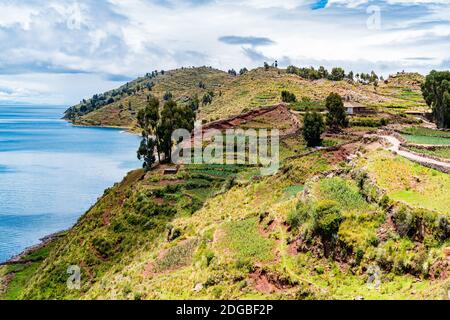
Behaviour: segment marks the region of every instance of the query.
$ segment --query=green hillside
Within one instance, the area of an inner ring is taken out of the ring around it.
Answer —
[[[212,102],[200,107],[200,117],[209,120],[239,114],[245,110],[257,110],[214,124],[223,130],[232,126],[248,129],[278,128],[283,133],[280,143],[281,168],[273,176],[262,176],[259,166],[213,164],[181,165],[177,173],[166,174],[167,165],[159,164],[152,171],[136,170],[131,172],[119,183],[108,189],[92,208],[82,216],[74,227],[22,256],[20,260],[0,268],[0,299],[341,299],[445,299],[450,289],[449,262],[444,250],[450,246],[449,175],[438,170],[427,168],[388,151],[380,136],[397,129],[399,137],[409,135],[431,138],[448,139],[446,132],[426,127],[422,121],[403,113],[407,110],[424,108],[419,92],[421,77],[416,74],[399,74],[376,86],[324,80],[310,81],[274,68],[253,70],[239,77],[209,68],[174,70],[132,82],[129,87],[141,87],[136,93],[120,97],[117,101],[71,119],[78,124],[126,126],[133,127],[135,111],[144,106],[149,92],[161,98],[170,91],[179,103],[190,103],[189,97],[214,91]],[[341,132],[324,132],[322,148],[309,148],[300,133],[303,125],[302,103],[319,107],[330,92],[338,92],[379,111],[373,114],[351,117],[350,126]],[[73,290],[67,287],[68,269],[72,265],[81,269],[81,289]],[[282,105],[264,109],[259,108],[280,102],[282,89],[297,95],[297,103]],[[142,84],[153,81],[151,92]],[[73,115],[81,110],[79,106],[69,112]]]
[[[150,94],[163,100],[166,93],[170,92],[179,104],[190,104],[196,96],[200,101],[198,118],[209,122],[214,120],[221,119],[260,107],[273,105],[281,102],[281,91],[286,90],[296,94],[298,103],[291,105],[295,109],[301,110],[305,105],[313,108],[323,106],[326,96],[331,92],[336,92],[356,102],[370,107],[383,108],[395,114],[399,110],[415,110],[422,111],[427,109],[419,88],[424,78],[417,74],[398,74],[388,79],[385,84],[382,80],[376,87],[372,84],[351,83],[347,81],[313,80],[304,79],[297,75],[288,73],[284,70],[275,68],[264,69],[260,68],[252,70],[242,75],[234,76],[219,70],[206,67],[199,68],[185,68],[147,76],[131,82],[115,90],[99,95],[93,104],[92,99],[73,107],[67,111],[66,117],[79,125],[134,127],[138,110],[144,107]],[[208,103],[202,103],[205,95]]]
[[[290,137],[282,142],[285,154],[301,151],[296,156],[285,159],[278,175],[260,178],[258,168],[232,165],[186,165],[175,175],[163,175],[164,166],[146,174],[141,170],[133,171],[120,183],[109,189],[72,229],[38,251],[40,258],[31,264],[27,262],[1,268],[0,274],[5,284],[2,298],[39,299],[347,299],[442,299],[450,286],[446,278],[447,263],[441,251],[449,245],[450,223],[445,200],[450,191],[448,176],[434,170],[421,168],[410,162],[377,149],[375,143],[365,145],[355,142],[336,149],[311,152],[300,139],[295,146]],[[82,273],[81,290],[69,290],[66,285],[67,267],[74,265],[80,266]],[[362,153],[355,161],[345,161],[347,154]],[[387,167],[404,175],[392,175],[381,168]],[[425,191],[435,195],[431,204]],[[419,179],[424,182],[424,188],[416,183]],[[424,199],[412,197],[413,192]]]

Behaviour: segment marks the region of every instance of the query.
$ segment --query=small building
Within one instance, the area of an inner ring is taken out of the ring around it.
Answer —
[[[351,101],[347,101],[343,103],[346,109],[347,114],[351,115],[360,114],[366,114],[373,113],[373,110],[359,103]]]

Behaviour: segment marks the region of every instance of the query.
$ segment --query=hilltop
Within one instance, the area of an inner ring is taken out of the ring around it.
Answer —
[[[427,109],[420,90],[420,86],[424,79],[420,74],[404,73],[395,74],[385,81],[380,81],[377,86],[347,81],[313,80],[306,79],[278,68],[258,68],[241,75],[234,76],[222,71],[208,67],[185,68],[164,72],[153,73],[128,83],[117,89],[96,96],[94,101],[90,99],[70,108],[66,113],[66,118],[78,125],[99,126],[110,126],[132,128],[136,125],[137,112],[146,105],[149,94],[163,100],[169,92],[177,103],[187,105],[198,99],[198,119],[208,122],[224,118],[257,108],[278,104],[281,100],[281,91],[286,90],[296,94],[298,103],[291,107],[302,110],[306,107],[321,108],[327,95],[331,92],[336,92],[356,102],[369,107],[381,108],[393,113],[406,110],[423,111]]]

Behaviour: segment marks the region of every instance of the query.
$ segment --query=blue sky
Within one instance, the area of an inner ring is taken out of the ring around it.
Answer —
[[[190,0],[104,0],[46,0],[0,0],[0,102],[12,101],[33,103],[72,104],[95,93],[116,87],[128,80],[156,69],[166,70],[184,66],[210,65],[222,69],[262,66],[263,62],[278,60],[281,66],[292,64],[303,66],[341,66],[359,72],[375,71],[384,75],[403,70],[425,73],[433,69],[450,68],[450,5],[448,0]]]

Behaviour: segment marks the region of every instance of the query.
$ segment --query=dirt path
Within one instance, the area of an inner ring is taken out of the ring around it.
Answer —
[[[422,156],[400,149],[401,143],[398,139],[392,136],[379,136],[388,141],[392,146],[386,149],[396,153],[412,161],[425,165],[438,167],[445,168],[450,171],[450,163],[443,162]]]

